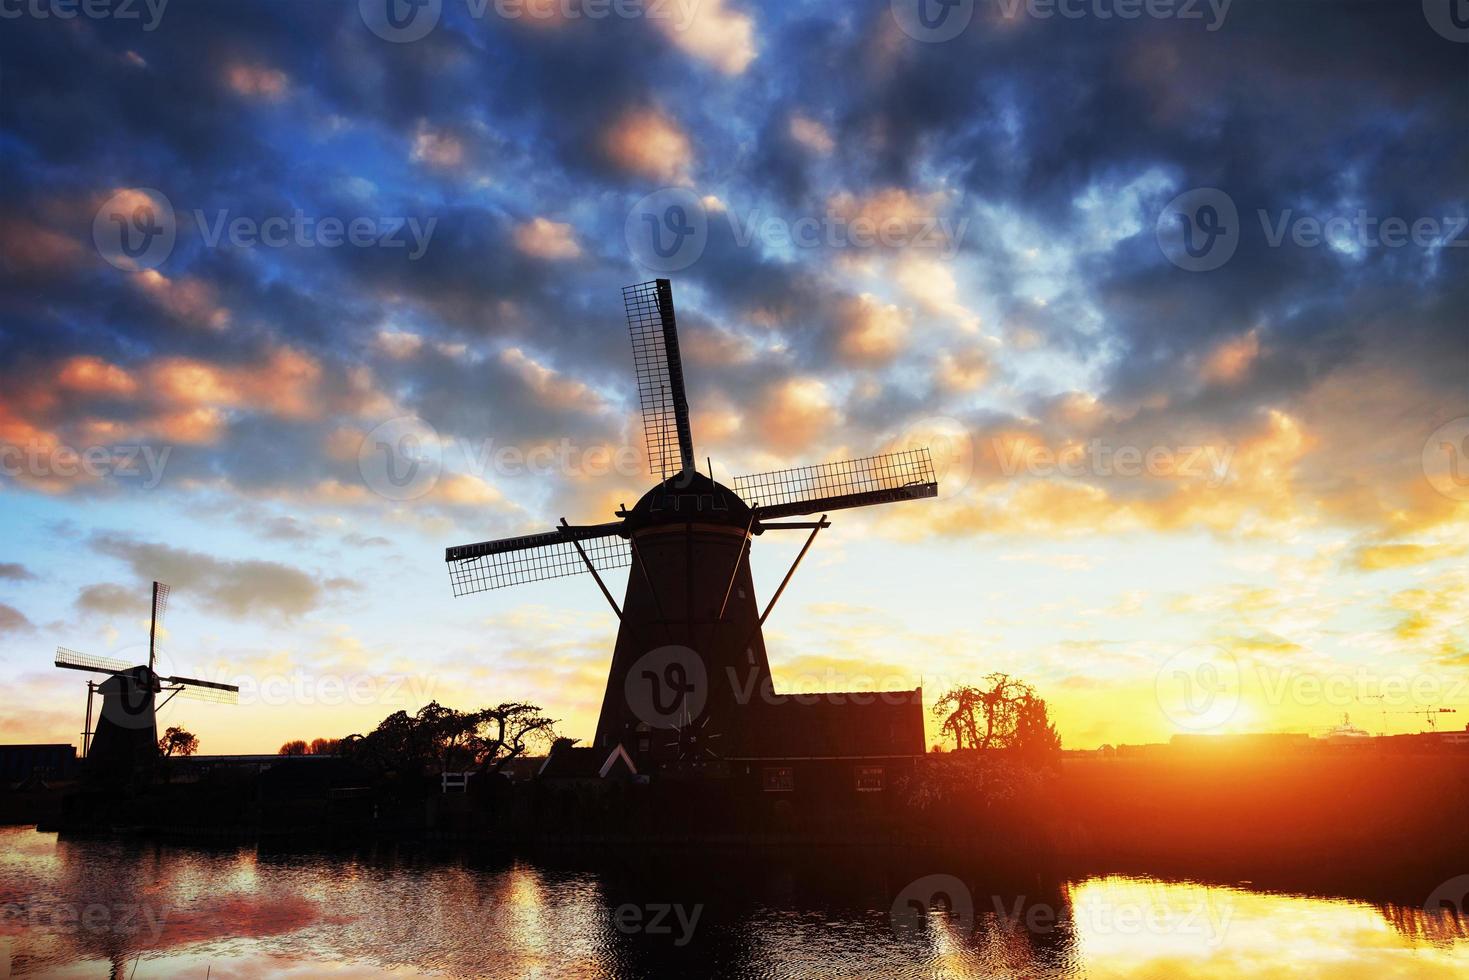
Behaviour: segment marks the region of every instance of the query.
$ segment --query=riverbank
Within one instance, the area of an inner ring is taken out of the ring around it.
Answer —
[[[494,847],[673,849],[681,848],[905,847],[968,855],[1019,869],[1060,865],[1102,872],[1160,870],[1218,880],[1254,879],[1341,867],[1346,854],[1352,869],[1469,873],[1469,825],[1458,817],[1469,807],[1469,752],[1178,751],[1067,757],[1054,767],[1031,769],[999,756],[977,763],[950,756],[925,759],[912,780],[824,805],[809,799],[797,808],[783,793],[751,792],[747,783],[706,779],[547,780],[476,777],[461,791],[446,792],[437,778],[374,780],[341,760],[252,757],[250,765],[183,761],[157,780],[122,788],[72,788],[10,802],[12,813],[30,812],[40,827],[76,833],[317,846],[380,840],[450,841]]]

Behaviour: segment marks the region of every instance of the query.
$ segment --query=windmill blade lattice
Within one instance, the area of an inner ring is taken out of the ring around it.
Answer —
[[[623,296],[633,350],[640,405],[651,470],[662,479],[694,468],[693,446],[670,281],[661,279],[624,287]]]
[[[120,673],[130,670],[134,665],[117,659],[90,655],[58,646],[55,658],[55,666],[80,670],[110,673]]]
[[[191,700],[217,703],[238,704],[238,686],[189,678],[170,677],[163,679],[163,684],[179,686],[178,696]]]
[[[152,622],[150,633],[150,667],[152,667],[161,644],[163,622],[171,589],[169,585],[155,581],[153,585]]]
[[[929,449],[921,448],[906,451],[739,477],[734,480],[734,491],[754,507],[758,518],[764,520],[900,501],[936,497],[938,489]]]
[[[530,582],[569,576],[589,571],[577,550],[578,542],[592,565],[599,571],[629,566],[632,560],[630,543],[617,534],[618,524],[584,527],[569,527],[545,533],[446,548],[446,559],[454,595],[459,596]]]

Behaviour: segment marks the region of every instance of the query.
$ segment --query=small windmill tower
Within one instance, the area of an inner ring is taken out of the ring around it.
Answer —
[[[831,511],[937,496],[937,486],[928,450],[920,449],[736,478],[730,488],[697,471],[670,282],[661,279],[624,288],[623,295],[632,343],[640,406],[652,472],[660,480],[630,509],[620,509],[612,523],[568,525],[543,533],[447,548],[445,555],[455,596],[585,572],[592,574],[621,622],[595,736],[597,749],[626,748],[640,769],[697,766],[708,760],[746,757],[764,751],[771,707],[784,702],[774,691],[761,627]],[[748,558],[753,539],[767,531],[808,530],[804,547],[763,611],[758,606]],[[599,573],[630,566],[623,603],[619,606]],[[918,754],[923,746],[920,696],[916,740]],[[789,521],[803,515],[821,515],[817,520]]]
[[[149,659],[147,665],[130,665],[124,661],[98,657],[58,647],[54,666],[109,675],[102,683],[88,682],[87,720],[82,742],[90,772],[113,776],[128,774],[159,755],[155,712],[175,696],[233,704],[237,699],[237,686],[185,677],[160,677],[155,671],[158,635],[169,596],[169,586],[155,581],[152,587],[152,609],[149,634]],[[93,693],[102,694],[102,707],[93,733]],[[161,705],[156,702],[158,694],[169,692]]]

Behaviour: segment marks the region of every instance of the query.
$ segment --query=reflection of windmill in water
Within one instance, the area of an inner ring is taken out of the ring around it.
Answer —
[[[937,484],[926,448],[737,478],[729,488],[696,469],[670,282],[658,280],[624,288],[645,437],[656,484],[631,509],[621,508],[611,523],[561,526],[553,531],[448,548],[445,555],[456,596],[590,571],[621,622],[592,750],[604,755],[621,744],[640,768],[698,768],[710,760],[765,759],[803,751],[815,756],[905,755],[924,751],[920,691],[857,698],[836,695],[802,696],[809,710],[772,711],[795,700],[774,692],[761,628],[830,511],[937,496]],[[789,528],[810,531],[800,553],[762,612],[757,606],[748,553],[754,536]],[[599,573],[630,566],[624,598],[620,608]],[[781,520],[818,514],[816,521]]]
[[[148,664],[133,666],[124,661],[84,654],[58,646],[55,666],[110,675],[101,683],[89,681],[86,724],[83,734],[83,752],[93,773],[124,774],[159,755],[156,712],[176,696],[197,700],[232,703],[237,700],[238,687],[194,678],[158,675],[155,670],[159,635],[170,587],[155,581],[153,585]],[[102,707],[93,732],[93,693],[102,695]],[[156,697],[166,691],[168,695],[160,705]]]

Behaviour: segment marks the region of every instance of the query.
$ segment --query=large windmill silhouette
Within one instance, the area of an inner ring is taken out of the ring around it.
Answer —
[[[831,511],[937,496],[937,484],[927,448],[739,477],[730,488],[697,471],[670,282],[661,278],[623,289],[643,424],[652,472],[660,480],[630,510],[624,506],[610,523],[562,526],[547,532],[447,548],[446,559],[455,596],[586,572],[591,574],[621,621],[593,746],[603,751],[623,745],[641,767],[697,766],[710,759],[769,754],[771,731],[766,710],[786,698],[774,693],[761,627]],[[769,530],[809,530],[803,547],[763,611],[757,605],[749,561],[751,540]],[[622,605],[618,605],[600,572],[631,566]],[[824,728],[834,727],[829,711],[805,715]],[[916,751],[922,753],[921,704],[917,720]],[[821,515],[814,521],[790,521],[805,515]]]

